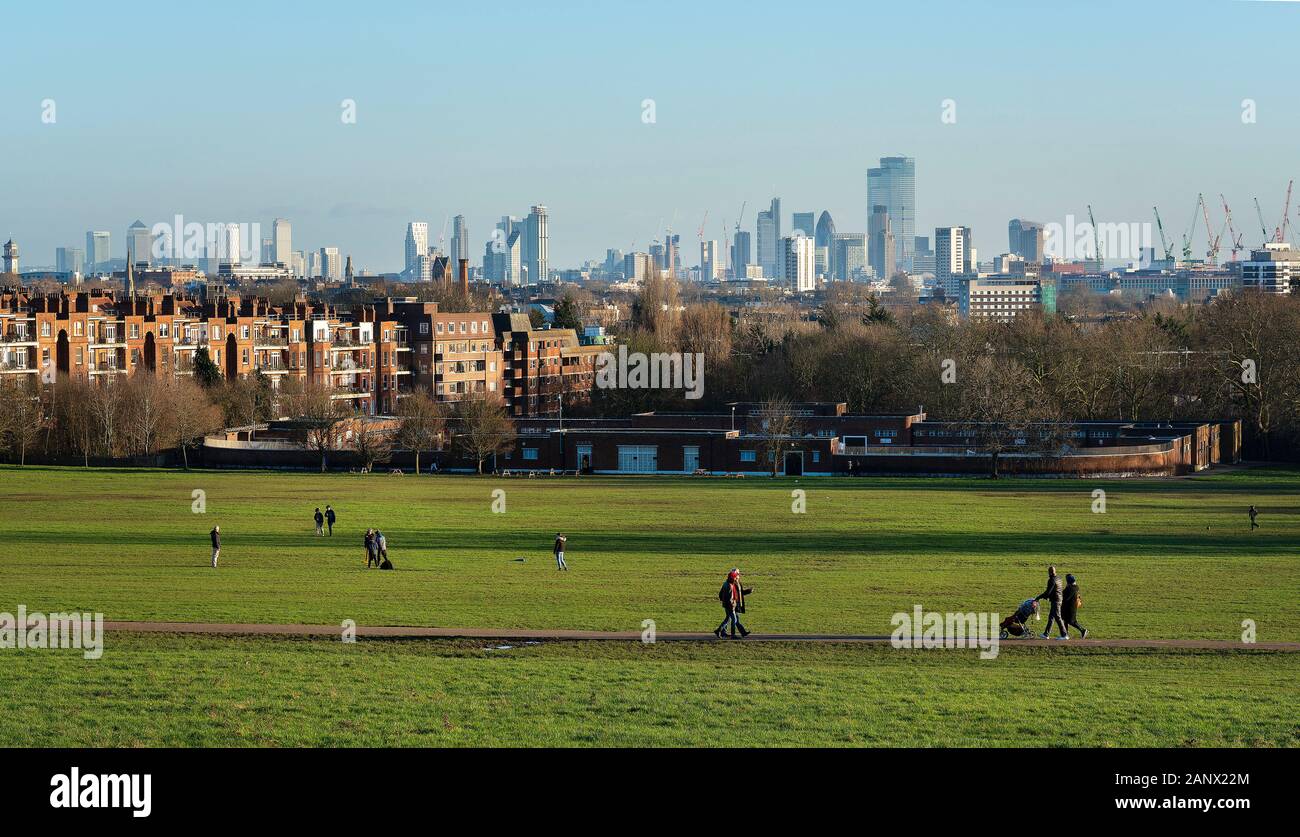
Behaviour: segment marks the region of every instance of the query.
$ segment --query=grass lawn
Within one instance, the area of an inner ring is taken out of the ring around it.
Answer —
[[[500,479],[469,477],[2,467],[0,471],[0,609],[95,611],[112,620],[292,622],[636,630],[650,617],[661,631],[712,629],[722,615],[715,596],[727,568],[738,564],[756,589],[747,621],[751,630],[888,634],[891,614],[912,609],[1009,612],[1022,599],[1042,592],[1048,562],[1080,576],[1085,603],[1080,619],[1097,637],[1240,638],[1242,619],[1256,620],[1259,641],[1300,640],[1300,559],[1300,473],[1262,469],[1167,481],[900,479],[715,480],[691,478]],[[385,530],[397,572],[365,570],[362,531],[370,524]],[[330,502],[341,516],[333,538],[314,538],[311,511]],[[557,529],[569,535],[568,574],[556,573],[549,551]],[[221,568],[210,570],[207,531],[218,522],[224,531]],[[791,513],[791,490],[807,491],[807,513]],[[1262,528],[1250,533],[1244,509],[1257,504]],[[490,511],[495,487],[506,491],[506,513]],[[1095,489],[1106,491],[1106,514],[1091,512]],[[195,489],[206,492],[206,514],[191,512]]]
[[[74,651],[13,651],[0,682],[0,746],[450,746],[473,745],[622,746],[791,745],[1000,746],[1300,746],[1300,711],[1294,698],[1300,655],[1268,652],[1004,648],[996,660],[982,661],[971,651],[900,651],[883,646],[764,643],[547,643],[496,650],[497,643],[402,640],[342,642],[268,637],[242,638],[114,634],[100,661],[86,661]]]

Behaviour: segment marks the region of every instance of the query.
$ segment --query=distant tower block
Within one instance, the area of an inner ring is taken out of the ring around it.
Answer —
[[[3,273],[19,274],[19,254],[18,247],[11,238],[4,246],[3,251]]]

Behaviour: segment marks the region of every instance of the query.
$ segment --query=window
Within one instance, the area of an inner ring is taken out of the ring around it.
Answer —
[[[470,323],[470,332],[474,334],[478,334],[478,325],[477,321],[475,321]]]
[[[437,334],[444,334],[444,324],[440,321],[437,325]],[[422,333],[427,333],[427,324],[421,323]]]
[[[51,336],[51,328],[50,323],[47,321],[42,323],[41,330],[41,335],[47,338]]]
[[[538,460],[538,448],[523,448],[522,452],[524,460]]]
[[[419,333],[426,336],[429,332],[429,322],[421,322],[419,325]],[[439,332],[441,332],[441,327],[439,327]]]
[[[485,320],[486,321],[482,321],[481,330],[484,334],[490,333],[489,322]]]
[[[756,451],[752,450],[742,450],[740,453],[740,462],[756,462]]]
[[[657,446],[626,446],[618,445],[619,470],[626,473],[654,473],[657,469]]]
[[[241,338],[244,340],[248,340],[250,336],[250,331],[249,326],[245,325],[241,327]]]
[[[76,365],[81,366],[83,363],[83,347],[78,346],[76,352]]]
[[[221,339],[221,327],[215,325],[211,327],[212,333],[212,337],[213,341]]]

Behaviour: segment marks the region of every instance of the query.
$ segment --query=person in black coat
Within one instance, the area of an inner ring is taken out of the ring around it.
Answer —
[[[325,519],[328,527],[329,535],[332,536],[332,529],[336,519],[336,514],[330,505],[327,505],[325,513]]]
[[[1058,628],[1060,637],[1069,638],[1061,615],[1061,608],[1063,595],[1061,581],[1057,575],[1055,566],[1049,566],[1047,586],[1044,592],[1035,598],[1035,601],[1048,599],[1050,603],[1050,611],[1045,629],[1040,638],[1048,638],[1053,622]]]

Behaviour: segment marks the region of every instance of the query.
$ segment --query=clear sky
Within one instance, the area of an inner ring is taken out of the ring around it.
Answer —
[[[1092,204],[1099,221],[1149,221],[1156,203],[1172,236],[1187,228],[1202,191],[1220,224],[1219,192],[1225,193],[1249,245],[1261,239],[1252,199],[1259,196],[1270,229],[1280,216],[1287,179],[1297,174],[1300,120],[1295,44],[1300,33],[1300,3],[1205,0],[1186,2],[625,2],[241,2],[135,5],[47,1],[6,4],[0,36],[0,235],[18,240],[25,265],[52,264],[56,245],[83,246],[86,229],[111,230],[114,257],[125,255],[124,229],[134,220],[261,221],[266,236],[276,215],[293,221],[295,250],[336,245],[362,269],[400,270],[406,221],[427,220],[435,242],[445,218],[462,212],[468,219],[476,263],[495,219],[544,202],[551,212],[551,266],[573,266],[612,247],[644,249],[675,218],[686,262],[697,260],[696,231],[708,210],[705,238],[722,238],[745,200],[744,229],[775,194],[786,212],[830,210],[840,231],[866,230],[866,171],[884,154],[916,157],[919,235],[938,225],[970,225],[982,259],[1006,250],[1006,221],[1015,216],[1060,223]],[[956,100],[956,124],[940,121],[943,99]],[[343,99],[356,100],[356,125],[340,119]],[[1255,101],[1257,122],[1242,123],[1242,99]],[[642,122],[644,99],[655,100],[655,123]],[[55,123],[41,122],[45,99],[55,101]]]

